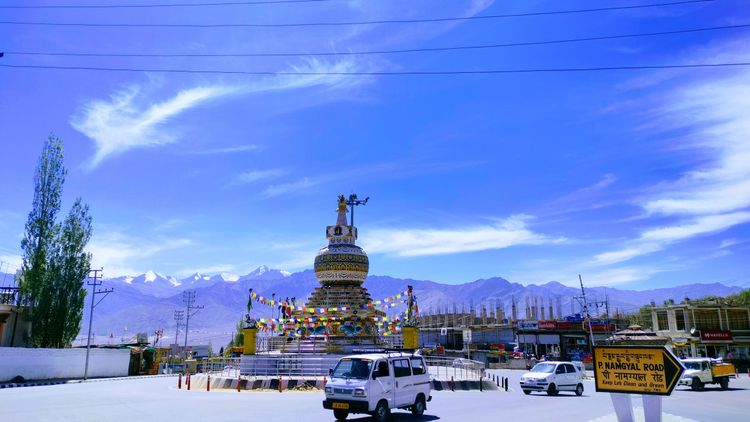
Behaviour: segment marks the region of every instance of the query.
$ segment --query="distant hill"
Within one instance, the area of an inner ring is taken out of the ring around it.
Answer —
[[[237,322],[245,313],[249,287],[261,295],[269,297],[277,292],[277,299],[292,298],[303,301],[319,284],[312,270],[290,273],[262,266],[243,277],[229,274],[211,275],[196,274],[180,279],[151,271],[135,277],[120,277],[105,280],[104,287],[116,289],[95,310],[94,331],[98,338],[111,335],[116,339],[132,337],[138,332],[145,332],[151,335],[156,329],[163,328],[165,332],[163,344],[174,342],[175,324],[173,318],[175,309],[184,309],[182,293],[189,289],[196,291],[196,304],[205,306],[190,321],[190,342],[205,342],[211,338],[217,347],[228,341]],[[455,285],[442,284],[426,280],[399,279],[387,276],[371,276],[364,282],[374,300],[379,300],[405,290],[407,285],[412,285],[422,313],[431,313],[454,308],[467,310],[472,306],[476,309],[483,305],[489,309],[498,306],[509,316],[515,299],[519,318],[525,317],[526,300],[535,301],[545,308],[545,318],[549,317],[549,304],[556,316],[580,312],[580,306],[574,297],[580,296],[580,290],[554,281],[539,285],[522,285],[497,277]],[[610,311],[631,312],[653,301],[659,304],[670,298],[678,302],[686,298],[695,299],[708,295],[726,296],[741,291],[739,287],[714,284],[691,284],[673,287],[638,291],[599,287],[586,288],[587,297],[592,301],[609,301]],[[252,314],[258,318],[270,316],[270,307],[256,303]],[[84,319],[81,332],[85,337],[87,318]],[[404,308],[393,308],[395,313]]]

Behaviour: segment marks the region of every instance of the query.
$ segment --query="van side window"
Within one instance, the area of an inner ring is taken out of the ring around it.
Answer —
[[[394,376],[398,378],[399,377],[404,377],[411,376],[411,372],[408,359],[398,359],[393,361],[394,372]]]
[[[389,368],[387,362],[382,360],[378,362],[377,368],[378,376],[385,377],[385,376],[389,376]]]
[[[411,363],[413,374],[414,375],[420,375],[425,374],[425,370],[424,361],[420,358],[411,358]]]

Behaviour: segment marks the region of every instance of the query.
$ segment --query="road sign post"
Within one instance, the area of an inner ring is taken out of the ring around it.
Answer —
[[[632,422],[633,416],[631,400],[626,394],[643,394],[644,414],[646,422],[661,422],[661,396],[670,395],[684,371],[684,366],[667,348],[656,346],[596,346],[593,357],[596,392],[611,392],[611,397],[619,422]]]

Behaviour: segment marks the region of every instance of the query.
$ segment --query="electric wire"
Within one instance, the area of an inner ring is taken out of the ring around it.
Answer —
[[[257,76],[428,76],[451,75],[486,75],[509,74],[538,73],[565,73],[631,70],[687,69],[708,68],[742,67],[750,66],[750,62],[729,62],[722,63],[655,65],[613,66],[579,67],[508,69],[462,70],[414,71],[282,71],[278,72],[270,71],[251,71],[208,69],[185,69],[129,68],[78,66],[30,65],[0,64],[0,67],[11,68],[62,70],[105,71],[112,72],[142,72],[165,73],[200,74],[246,75]]]
[[[271,5],[293,3],[317,3],[335,1],[333,0],[257,0],[255,1],[242,1],[224,2],[202,3],[168,3],[146,4],[137,4],[131,5],[125,4],[101,5],[4,5],[0,5],[0,9],[105,9],[128,8],[158,8],[181,7],[207,7],[230,6],[261,5]]]
[[[402,19],[359,21],[325,22],[268,23],[231,23],[209,24],[195,24],[183,23],[175,24],[153,23],[96,23],[74,22],[14,21],[0,21],[0,24],[13,25],[38,26],[83,27],[113,27],[136,28],[270,28],[293,27],[345,26],[392,24],[429,23],[457,21],[466,21],[498,19],[520,17],[586,13],[621,10],[628,10],[713,2],[717,0],[682,0],[673,2],[620,6],[615,6],[581,9],[517,13],[438,18],[416,19]]]
[[[653,32],[562,39],[537,41],[460,46],[432,47],[388,50],[321,52],[255,53],[93,53],[59,52],[15,51],[5,51],[0,54],[32,56],[98,57],[284,57],[309,56],[372,55],[450,51],[486,49],[571,43],[631,38],[671,35],[733,29],[749,28],[750,24],[733,25]]]

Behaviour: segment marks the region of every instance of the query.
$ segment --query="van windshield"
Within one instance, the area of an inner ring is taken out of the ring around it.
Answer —
[[[555,369],[555,364],[546,363],[542,363],[534,366],[531,370],[531,372],[540,373],[553,373]]]
[[[332,373],[331,378],[341,378],[364,379],[368,379],[372,365],[372,360],[343,358],[337,365]]]

